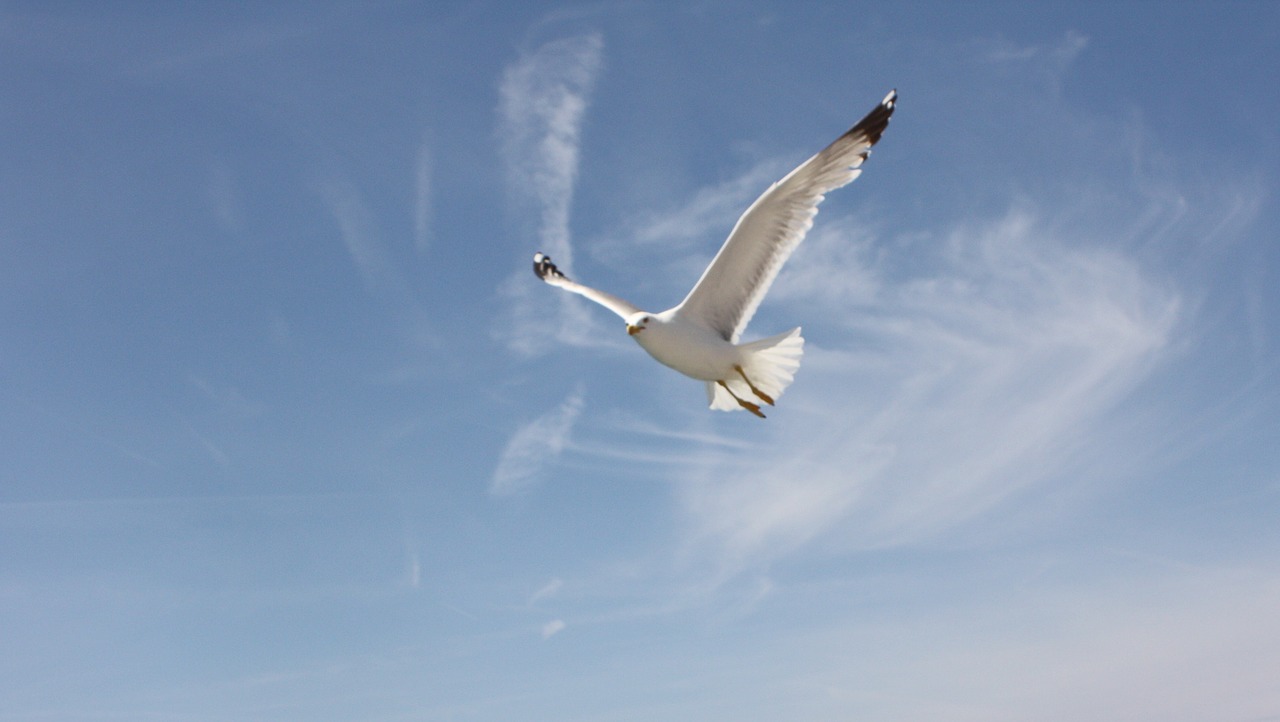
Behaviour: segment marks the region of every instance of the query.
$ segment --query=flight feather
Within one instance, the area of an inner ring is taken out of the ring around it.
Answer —
[[[571,280],[560,271],[547,255],[540,253],[534,255],[533,266],[534,273],[546,283],[583,296],[607,308],[625,319],[640,310],[629,302],[612,295],[584,285]]]
[[[719,334],[735,344],[755,312],[781,267],[811,227],[819,205],[827,193],[852,181],[861,173],[860,167],[885,129],[895,108],[897,93],[892,90],[877,107],[839,138],[766,190],[741,216],[722,247],[697,283],[680,305],[678,314]]]

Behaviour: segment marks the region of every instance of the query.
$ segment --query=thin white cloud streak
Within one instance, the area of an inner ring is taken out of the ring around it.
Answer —
[[[417,589],[421,588],[422,578],[422,573],[420,557],[416,550],[408,550],[406,561],[405,576],[405,583],[412,589]]]
[[[366,206],[358,190],[347,181],[331,179],[319,185],[319,192],[338,225],[342,241],[353,261],[364,285],[372,294],[408,297],[408,289],[379,239],[373,215]]]
[[[500,86],[500,137],[512,195],[525,207],[531,206],[537,217],[538,248],[524,246],[530,260],[535,249],[549,254],[566,273],[572,274],[574,256],[569,223],[578,168],[582,123],[602,62],[603,39],[594,33],[551,41],[524,55],[505,70]],[[566,295],[550,296],[532,280],[524,267],[501,288],[510,301],[512,313],[501,320],[495,334],[516,351],[528,355],[540,353],[554,340],[576,344],[591,343],[592,336],[582,330],[595,324],[580,300]]]
[[[228,164],[219,161],[213,165],[210,171],[208,198],[213,214],[221,226],[229,232],[240,233],[246,225],[246,214],[243,198],[234,173]]]
[[[402,543],[404,558],[404,565],[400,581],[405,587],[415,590],[421,589],[422,583],[422,563],[419,549],[420,545],[407,520],[406,519],[402,536]]]
[[[430,230],[432,211],[432,181],[433,165],[430,144],[424,140],[418,150],[415,167],[415,200],[413,221],[415,246],[418,254],[425,254],[430,247]]]
[[[583,393],[579,389],[568,396],[560,405],[518,429],[505,446],[491,480],[489,491],[494,497],[508,497],[528,490],[538,483],[547,467],[556,461],[569,443],[574,426],[584,406]]]
[[[544,624],[541,630],[541,635],[544,640],[550,639],[553,636],[563,631],[567,625],[562,619],[555,619]]]
[[[541,601],[552,597],[558,593],[562,588],[564,584],[563,580],[557,577],[552,579],[532,594],[527,602],[527,606],[532,606]]]
[[[1088,45],[1088,37],[1077,32],[1068,30],[1060,41],[1054,44],[1026,45],[1016,45],[1006,39],[988,41],[989,46],[982,55],[985,60],[995,63],[1037,63],[1047,66],[1051,71],[1060,74],[1084,52]]]
[[[702,244],[708,235],[726,237],[737,219],[754,200],[788,171],[784,160],[774,159],[758,163],[739,175],[716,185],[697,190],[685,206],[664,212],[646,214],[637,219],[623,235],[631,244],[648,245],[660,244],[665,248]]]
[[[210,401],[217,410],[223,413],[239,417],[250,418],[260,416],[270,408],[266,403],[250,398],[234,386],[222,385],[216,385],[203,376],[195,373],[190,373],[187,380]]]
[[[434,341],[428,314],[419,302],[411,286],[403,275],[392,253],[382,240],[374,215],[368,207],[358,189],[348,181],[336,177],[318,183],[317,190],[336,221],[342,241],[354,264],[364,287],[371,296],[387,304],[399,322],[402,335],[416,346],[428,346]],[[421,371],[411,365],[399,374],[417,374]]]
[[[205,435],[198,431],[193,425],[188,422],[184,422],[188,432],[191,436],[209,455],[218,466],[223,469],[230,469],[232,466],[232,461],[230,457],[224,450]]]
[[[671,441],[676,441],[700,448],[711,447],[721,447],[740,450],[750,450],[755,446],[749,441],[743,439],[701,431],[673,428],[628,415],[619,415],[605,421],[610,429],[631,438],[642,436]]]

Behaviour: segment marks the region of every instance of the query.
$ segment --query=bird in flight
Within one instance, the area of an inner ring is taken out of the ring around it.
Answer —
[[[589,298],[624,318],[628,334],[657,361],[705,384],[710,408],[728,411],[744,409],[764,419],[759,402],[772,406],[793,380],[804,350],[800,327],[775,336],[739,345],[738,340],[783,265],[811,228],[819,205],[827,193],[856,179],[874,144],[880,139],[896,107],[897,91],[891,91],[880,104],[843,135],[767,189],[740,217],[724,244],[683,302],[661,313],[645,312],[625,300],[568,279],[544,253],[536,253],[533,262],[534,273],[546,283]]]

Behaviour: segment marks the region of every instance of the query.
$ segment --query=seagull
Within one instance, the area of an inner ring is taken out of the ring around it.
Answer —
[[[741,216],[723,245],[692,290],[679,305],[659,313],[647,312],[620,298],[569,279],[541,251],[533,257],[533,271],[547,284],[584,296],[623,317],[628,334],[657,361],[693,379],[704,381],[710,409],[729,411],[744,409],[764,419],[759,402],[772,406],[790,384],[800,364],[804,342],[800,327],[765,339],[739,344],[739,338],[786,260],[804,238],[826,193],[854,181],[874,144],[880,139],[896,107],[896,90],[842,136],[768,188]]]

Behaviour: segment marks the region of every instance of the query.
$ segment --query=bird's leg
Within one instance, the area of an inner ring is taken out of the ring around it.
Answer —
[[[741,407],[749,411],[760,418],[766,418],[757,404],[743,400],[736,395],[732,391],[722,379],[716,382],[725,389],[737,402]]]
[[[774,399],[761,391],[751,382],[740,365],[735,365],[734,368],[747,384],[751,391],[759,398],[769,405],[774,405]]]

